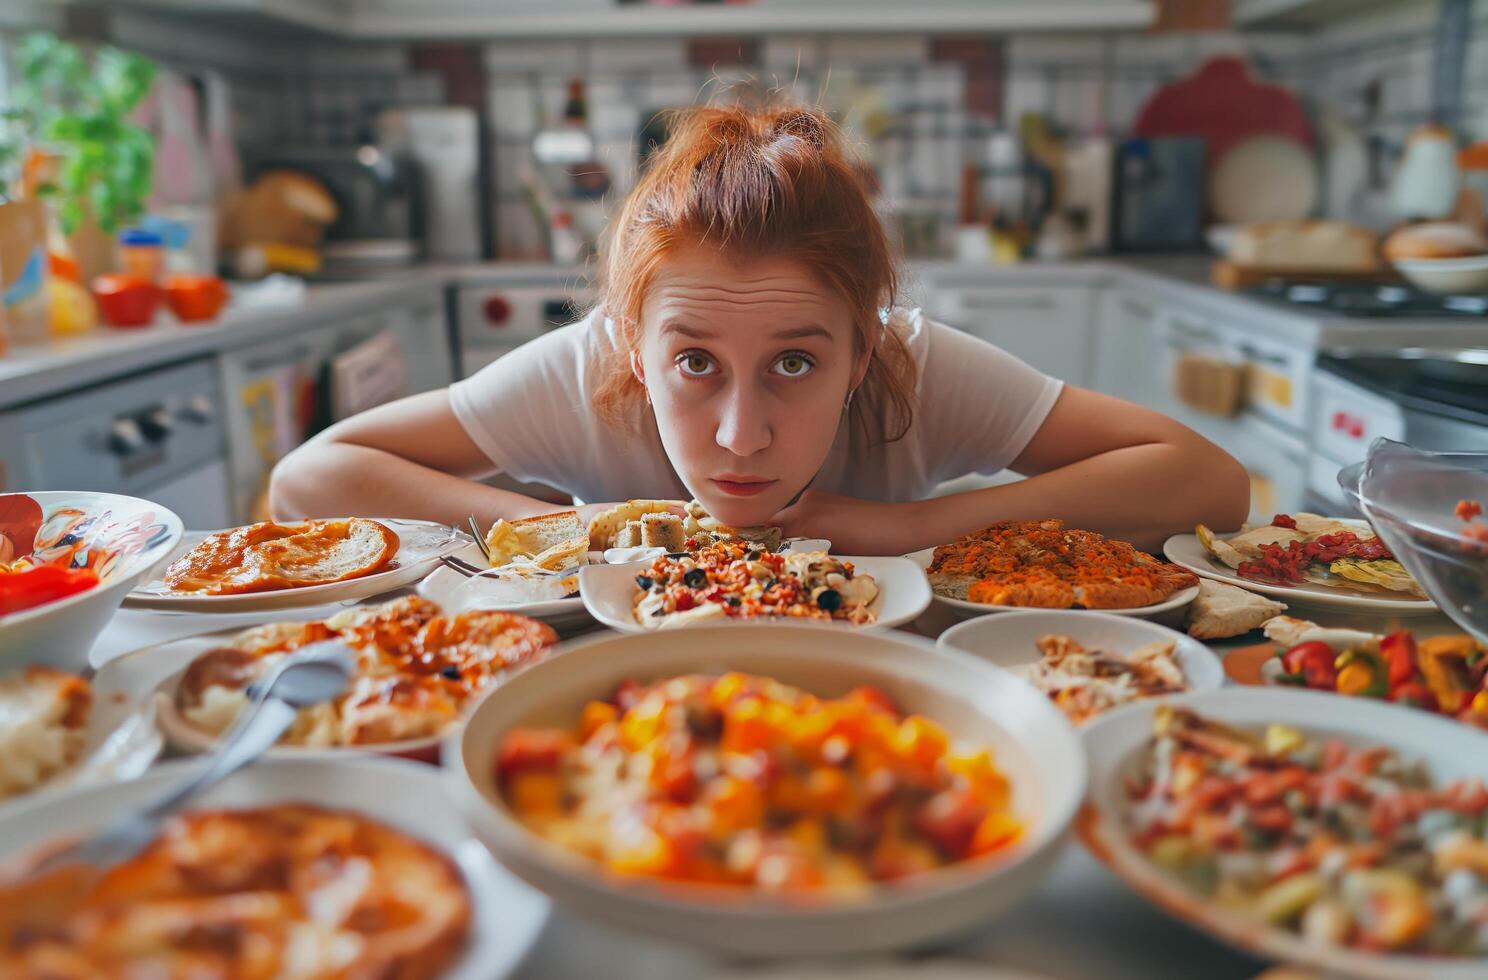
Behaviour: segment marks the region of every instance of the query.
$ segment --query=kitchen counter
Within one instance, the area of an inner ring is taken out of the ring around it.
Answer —
[[[411,291],[426,291],[431,297],[438,294],[446,280],[422,272],[397,279],[309,285],[300,301],[280,306],[228,310],[211,324],[182,325],[165,314],[151,327],[123,329],[100,326],[81,336],[58,339],[44,345],[15,346],[0,357],[0,409],[87,387],[91,384],[202,355],[244,346],[280,335],[289,335],[311,323],[384,308],[390,300],[406,301]]]

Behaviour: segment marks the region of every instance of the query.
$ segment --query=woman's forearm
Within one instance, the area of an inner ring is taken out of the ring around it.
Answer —
[[[554,505],[519,493],[498,489],[427,467],[379,449],[335,441],[316,441],[291,453],[276,467],[270,486],[270,510],[275,519],[283,520],[310,517],[381,516],[431,520],[462,526],[472,513],[484,528],[499,518],[513,519],[553,511]]]
[[[962,493],[925,502],[930,509],[925,521],[942,542],[999,521],[1062,517],[1068,526],[1093,530],[1156,551],[1170,534],[1191,531],[1198,522],[1228,530],[1242,523],[1249,509],[1249,478],[1235,460],[1203,441],[1193,444],[1153,443],[1115,449],[1015,483]]]

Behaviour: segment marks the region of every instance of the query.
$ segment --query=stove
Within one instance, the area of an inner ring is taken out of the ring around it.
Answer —
[[[1488,294],[1440,295],[1427,293],[1405,284],[1365,282],[1343,283],[1308,283],[1276,279],[1246,292],[1250,295],[1280,305],[1321,310],[1348,316],[1373,318],[1482,317],[1488,314]]]

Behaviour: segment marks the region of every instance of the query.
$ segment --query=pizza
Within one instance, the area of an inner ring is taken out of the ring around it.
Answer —
[[[1060,519],[1004,523],[978,530],[950,544],[937,547],[927,573],[936,594],[983,604],[1043,608],[1129,609],[1161,603],[1181,591],[1197,585],[1199,579],[1190,572],[1141,552],[1129,543],[1107,538],[1096,532],[1066,528]]]
[[[282,804],[249,809],[191,812],[171,818],[141,854],[100,872],[74,864],[35,878],[0,885],[0,976],[57,980],[148,977],[247,980],[371,977],[429,980],[444,973],[466,945],[473,907],[460,869],[445,854],[389,826],[354,813],[301,804]]]
[[[318,520],[289,525],[264,522],[211,534],[166,569],[165,583],[173,592],[209,595],[230,595],[272,591],[333,583],[362,577],[384,570],[393,560],[401,543],[396,533],[380,522],[361,518]]]
[[[202,653],[186,668],[167,707],[188,724],[216,736],[227,730],[248,703],[246,688],[276,662],[306,644],[337,638],[355,650],[358,668],[347,693],[330,702],[302,709],[284,739],[289,744],[320,747],[373,745],[438,736],[475,697],[502,680],[512,670],[545,656],[558,639],[551,626],[518,614],[492,610],[473,610],[447,616],[437,603],[407,595],[380,605],[354,609],[322,621],[271,624],[248,629],[223,646]]]

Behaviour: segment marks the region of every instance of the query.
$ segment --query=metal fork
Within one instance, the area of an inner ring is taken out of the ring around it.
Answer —
[[[469,563],[453,555],[441,557],[440,562],[453,571],[466,577],[478,577],[492,570],[488,567],[483,569]]]
[[[160,823],[187,801],[252,762],[272,747],[295,720],[298,710],[341,695],[355,670],[356,660],[351,650],[341,641],[330,640],[304,646],[274,665],[264,676],[248,687],[249,706],[209,755],[203,765],[183,781],[138,810],[117,817],[93,836],[49,855],[30,870],[28,877],[44,874],[66,864],[80,864],[97,870],[128,859],[154,840]]]
[[[472,514],[467,517],[467,522],[477,546],[489,565],[490,559],[490,552],[485,540],[485,536],[481,531],[475,515]]]

